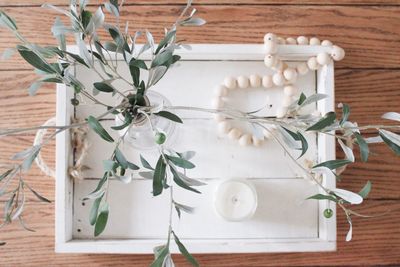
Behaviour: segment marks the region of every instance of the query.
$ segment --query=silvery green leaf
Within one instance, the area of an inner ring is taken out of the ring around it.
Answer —
[[[181,157],[187,160],[190,160],[191,159],[195,156],[196,152],[194,151],[184,151],[186,152],[179,153]]]
[[[180,44],[180,46],[187,50],[191,51],[192,50],[192,46],[187,44]]]
[[[195,209],[196,208],[185,205],[175,202],[174,201],[174,205],[181,210],[189,214],[190,214],[194,213]]]
[[[365,138],[365,141],[369,144],[378,143],[382,143],[383,141],[383,139],[379,136],[373,136],[375,137],[371,137]]]
[[[347,190],[337,188],[331,190],[333,193],[342,199],[352,204],[360,204],[363,202],[363,198],[360,195]]]
[[[399,121],[400,121],[400,113],[394,112],[387,112],[389,113],[385,113],[382,117],[384,119]]]
[[[31,85],[28,90],[30,96],[34,96],[38,90],[42,85],[42,83],[40,82],[35,82],[32,84]]]
[[[104,21],[105,17],[103,12],[101,8],[102,7],[99,7],[91,18],[91,19],[89,23],[94,25],[94,30],[101,28],[104,23]]]
[[[129,184],[132,180],[132,175],[126,175],[122,176],[114,175],[116,178],[117,179],[125,184]]]
[[[98,189],[100,190],[96,190],[85,197],[84,196],[83,200],[93,199],[97,199],[101,197],[102,197],[105,192],[105,189],[103,188]]]
[[[4,27],[8,28],[13,31],[17,30],[17,27],[14,19],[8,16],[5,12],[0,10],[0,26],[4,26]]]
[[[180,23],[180,25],[185,26],[200,26],[205,24],[207,22],[203,19],[199,18],[190,18],[186,20],[185,20]]]
[[[155,85],[159,80],[163,77],[167,70],[167,67],[165,66],[157,66],[157,67],[150,69],[149,74],[149,78],[148,87]]]
[[[61,8],[55,6],[51,4],[46,3],[41,6],[44,8],[52,9],[69,17],[74,20],[76,20],[76,16],[75,16],[70,12]]]
[[[342,124],[343,129],[345,129],[344,137],[345,136],[349,136],[353,134],[355,132],[360,133],[360,132],[356,124],[352,122],[348,121],[347,121]]]
[[[119,12],[117,8],[115,6],[108,2],[107,2],[105,3],[104,4],[104,5],[107,11],[114,15],[115,17],[119,17]]]
[[[282,138],[285,143],[289,148],[298,150],[301,149],[301,144],[292,137],[286,130],[281,127],[278,127],[278,130]]]
[[[107,224],[109,212],[109,204],[106,202],[104,202],[100,205],[99,210],[99,214],[96,221],[95,226],[94,235],[97,236],[101,234],[104,230]]]
[[[25,195],[26,194],[22,193],[22,198],[20,202],[11,219],[12,220],[14,220],[18,218],[22,213],[24,208],[25,200]]]
[[[358,194],[364,199],[368,197],[366,196],[368,196],[370,192],[372,187],[372,184],[369,180]]]
[[[115,161],[111,160],[103,160],[103,168],[105,172],[114,172],[118,165]]]
[[[89,2],[89,0],[80,0],[79,4],[80,2],[80,9],[83,10]]]
[[[20,217],[19,215],[18,219],[20,224],[23,228],[24,230],[32,232],[34,232],[36,231],[28,227],[27,226],[24,222],[21,215]]]
[[[345,153],[346,159],[352,162],[356,161],[355,160],[354,154],[351,148],[344,144],[342,140],[338,139],[338,141],[344,153]]]
[[[167,256],[164,260],[163,266],[166,267],[175,267],[175,265],[172,259],[171,255],[167,255]]]
[[[255,123],[251,123],[251,124],[253,131],[252,131],[255,136],[256,137],[261,140],[263,140],[264,139],[263,128],[259,125]]]
[[[180,172],[176,172],[178,173],[181,180],[185,183],[190,186],[203,186],[207,184],[200,181],[200,180],[187,177],[186,175]]]
[[[170,254],[168,246],[159,246],[154,248],[154,255],[155,259],[154,260],[151,264],[150,267],[166,267],[164,266],[165,258]]]
[[[21,168],[26,171],[29,170],[33,162],[38,155],[40,151],[40,147],[38,146],[34,146],[32,151],[24,160],[21,165]]]
[[[396,154],[396,155],[400,155],[400,136],[392,132],[383,129],[379,129],[379,134],[383,140]]]
[[[137,53],[137,57],[138,57],[143,53],[149,49],[151,47],[149,43],[145,43],[141,48],[138,54]]]
[[[308,97],[303,101],[301,103],[299,106],[302,107],[306,106],[315,102],[317,102],[324,99],[328,97],[328,95],[324,94],[314,94]]]
[[[84,60],[87,65],[92,66],[93,66],[93,63],[92,58],[88,50],[84,41],[80,39],[77,40],[77,41],[80,53],[80,55]]]
[[[54,36],[59,37],[57,36],[66,35],[64,34],[75,32],[76,30],[70,27],[69,27],[62,25],[53,25],[51,29],[52,32]]]
[[[345,239],[347,242],[351,241],[352,237],[352,221],[350,216],[347,216],[347,220],[349,224],[349,230],[346,236],[346,239]]]
[[[144,172],[139,172],[139,175],[144,178],[147,179],[148,179],[152,180],[154,176],[154,171],[142,171]]]
[[[35,150],[39,147],[37,146],[33,146],[31,147],[26,149],[15,154],[11,159],[12,160],[16,160],[23,159],[27,157],[29,155]]]
[[[11,58],[15,52],[17,50],[14,48],[9,48],[5,49],[3,53],[1,55],[0,60],[7,60]]]
[[[151,48],[152,52],[154,52],[154,39],[152,35],[149,31],[146,30],[146,34],[147,42]]]

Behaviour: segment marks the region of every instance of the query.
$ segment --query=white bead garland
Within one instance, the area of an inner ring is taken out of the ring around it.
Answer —
[[[305,75],[311,70],[317,70],[322,66],[330,64],[333,61],[339,61],[343,59],[345,55],[345,51],[340,47],[335,45],[329,40],[321,40],[316,37],[309,38],[305,36],[300,36],[296,38],[290,37],[285,39],[272,33],[267,33],[264,37],[264,47],[266,55],[264,58],[264,65],[275,72],[271,75],[267,74],[262,76],[255,74],[248,76],[241,75],[235,78],[230,76],[225,78],[222,85],[217,86],[214,90],[214,97],[212,100],[211,106],[216,109],[222,109],[225,103],[224,100],[228,95],[230,90],[238,88],[244,89],[249,88],[258,88],[262,87],[267,89],[276,86],[284,86],[283,93],[282,106],[277,109],[276,118],[284,118],[287,114],[288,108],[295,100],[298,89],[293,85],[296,81],[299,75]],[[332,49],[328,52],[323,52],[311,57],[305,62],[301,62],[293,66],[289,66],[278,57],[279,45],[299,45],[324,46]],[[226,121],[224,116],[217,114],[213,117],[218,122],[217,127],[219,133],[226,135],[232,140],[236,140],[241,146],[247,146],[251,144],[257,147],[262,145],[264,140],[254,135],[248,133],[244,133],[239,129],[232,126],[229,121]],[[271,127],[267,130],[263,130],[264,138],[268,139],[272,137],[272,133],[276,130],[276,127]]]

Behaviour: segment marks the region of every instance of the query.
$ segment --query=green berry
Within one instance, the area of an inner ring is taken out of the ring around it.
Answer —
[[[158,132],[155,135],[155,142],[160,145],[164,143],[166,140],[166,135],[164,133]]]
[[[324,212],[324,217],[327,218],[331,218],[333,215],[333,210],[329,208],[327,209],[325,209]]]
[[[75,98],[71,99],[71,104],[74,106],[78,106],[79,104],[79,100]]]

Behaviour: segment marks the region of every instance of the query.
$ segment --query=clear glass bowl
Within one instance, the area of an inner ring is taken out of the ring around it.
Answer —
[[[174,122],[165,118],[154,115],[150,115],[151,125],[148,118],[144,116],[140,119],[138,121],[134,122],[132,126],[119,131],[120,136],[124,136],[124,141],[135,148],[142,150],[146,150],[153,149],[157,147],[154,137],[157,131],[165,134],[167,138],[164,144],[166,146],[171,145],[174,139],[175,130],[176,126]],[[160,94],[154,91],[149,90],[146,94],[147,100],[151,106],[157,106],[161,105],[166,106],[170,106],[171,104],[167,98]],[[117,114],[115,119],[116,125],[122,125],[124,120],[123,116],[121,114]],[[131,92],[129,91],[123,93],[126,95]],[[126,133],[127,129],[130,132]],[[120,103],[121,99],[118,100]]]

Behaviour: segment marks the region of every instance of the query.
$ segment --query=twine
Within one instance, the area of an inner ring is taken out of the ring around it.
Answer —
[[[68,167],[68,173],[71,178],[83,180],[82,171],[90,168],[82,164],[85,157],[87,153],[89,146],[86,136],[87,136],[88,128],[87,126],[83,126],[70,129],[71,139],[71,147],[75,157],[74,159],[73,166]],[[53,169],[49,167],[42,157],[40,151],[35,159],[35,162],[39,169],[45,174],[54,178],[56,177],[56,173]],[[34,140],[33,145],[41,145],[46,134],[48,129],[41,129],[37,131]],[[43,126],[56,126],[56,118],[52,117],[43,124]],[[80,121],[76,119],[72,119],[70,123],[79,123]]]

